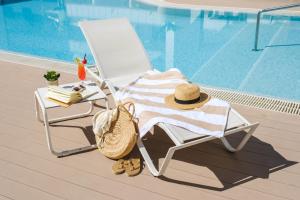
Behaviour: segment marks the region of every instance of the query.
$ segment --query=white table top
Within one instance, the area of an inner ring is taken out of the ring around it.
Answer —
[[[95,94],[77,103],[79,103],[91,101],[102,99],[106,98],[106,96],[103,92],[98,86],[97,84],[91,81],[84,81],[85,84],[84,85],[88,90],[93,91],[97,91],[97,94]],[[36,91],[42,101],[43,105],[46,109],[49,108],[59,107],[61,105],[59,105],[54,102],[48,100],[47,97],[48,88],[46,87],[42,88],[38,88],[37,91]],[[60,85],[58,86],[65,88],[72,88],[79,85],[79,82],[75,82],[77,83],[71,83]]]

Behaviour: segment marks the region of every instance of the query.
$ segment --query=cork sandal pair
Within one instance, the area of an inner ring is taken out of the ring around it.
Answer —
[[[112,172],[115,174],[121,174],[125,172],[127,176],[135,176],[139,174],[141,170],[140,158],[133,158],[128,160],[120,159],[114,163],[114,165],[112,167]]]

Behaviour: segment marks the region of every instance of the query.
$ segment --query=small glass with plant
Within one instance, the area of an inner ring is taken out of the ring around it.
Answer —
[[[60,76],[60,73],[58,73],[55,71],[48,71],[46,72],[48,73],[44,74],[44,78],[47,80],[47,84],[50,85],[54,85],[58,86],[58,80]]]

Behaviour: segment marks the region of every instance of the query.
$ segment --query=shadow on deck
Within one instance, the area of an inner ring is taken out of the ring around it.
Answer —
[[[240,185],[258,178],[268,179],[270,174],[291,166],[297,164],[298,162],[287,160],[274,149],[273,146],[253,136],[245,147],[241,152],[233,153],[226,151],[221,142],[217,139],[214,141],[201,144],[185,149],[183,149],[175,153],[173,160],[185,162],[195,166],[184,168],[186,167],[174,167],[179,170],[186,171],[192,174],[205,176],[201,170],[197,170],[197,167],[205,167],[212,171],[218,180],[222,183],[223,187],[216,187],[197,182],[191,182],[164,176],[160,177],[160,179],[168,182],[205,189],[217,191],[223,191]],[[150,152],[157,168],[160,159],[163,159],[167,151],[172,145],[171,140],[164,135],[161,130],[156,131],[157,135],[151,135],[149,134],[145,142],[145,146]],[[230,142],[234,145],[239,143],[244,133],[238,133],[227,137]]]
[[[203,172],[203,167],[209,169],[224,187],[209,186],[209,184],[198,182],[172,178],[172,176],[162,176],[158,179],[171,183],[216,191],[223,191],[243,184],[258,178],[267,179],[271,173],[273,173],[291,166],[297,164],[298,162],[287,160],[270,145],[254,136],[252,136],[247,145],[240,152],[234,153],[226,151],[221,142],[217,139],[213,141],[196,145],[189,148],[176,151],[173,157],[174,160],[186,163],[179,166],[171,163],[169,167],[173,169],[183,171],[196,176],[206,176]],[[159,167],[159,162],[164,158],[167,151],[173,144],[171,140],[166,136],[160,128],[156,127],[154,135],[149,134],[145,137],[144,142],[157,168]],[[92,126],[86,126],[86,127],[66,125],[52,124],[51,127],[77,128],[81,130],[90,144],[95,144],[94,134],[92,130]],[[237,145],[245,133],[242,132],[226,137],[233,145]],[[142,158],[137,148],[136,147],[130,156],[137,156]]]

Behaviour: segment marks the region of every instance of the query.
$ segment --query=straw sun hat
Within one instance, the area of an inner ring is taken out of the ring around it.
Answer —
[[[211,98],[205,93],[200,91],[200,87],[194,84],[188,84],[184,83],[186,84],[181,84],[176,87],[175,92],[175,93],[165,97],[165,103],[169,106],[174,108],[187,110],[190,109],[198,108],[204,105]]]

